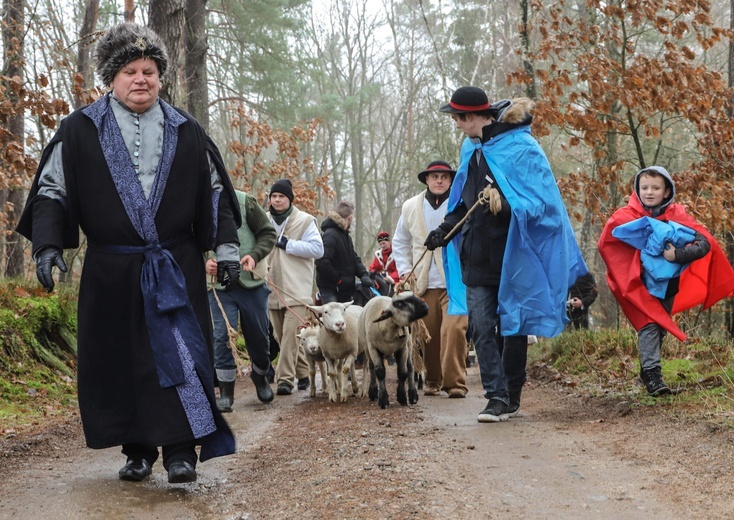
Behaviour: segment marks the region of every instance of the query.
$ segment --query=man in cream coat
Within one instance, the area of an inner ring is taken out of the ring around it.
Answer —
[[[268,299],[269,315],[275,338],[280,346],[280,355],[276,369],[277,395],[289,395],[293,392],[294,380],[298,379],[298,388],[304,390],[309,387],[308,366],[303,351],[296,339],[297,328],[307,316],[307,308],[305,304],[314,305],[313,296],[314,260],[322,257],[324,250],[322,241],[315,217],[300,210],[292,204],[294,196],[291,181],[287,179],[281,179],[275,182],[270,192],[270,217],[277,234],[276,246],[267,258],[273,285]],[[280,293],[278,287],[282,289],[289,294]]]
[[[445,390],[450,398],[464,398],[467,392],[466,379],[466,341],[467,319],[466,315],[448,315],[448,301],[441,250],[427,252],[414,271],[415,279],[414,292],[425,300],[429,307],[429,314],[423,320],[431,336],[431,340],[425,350],[426,384],[424,394],[428,396],[438,395]],[[428,188],[405,202],[393,238],[393,256],[401,279],[405,278],[426,249],[423,245],[428,233],[442,222],[447,208],[448,196],[455,172],[447,162],[434,161],[423,171],[418,174],[418,178]]]

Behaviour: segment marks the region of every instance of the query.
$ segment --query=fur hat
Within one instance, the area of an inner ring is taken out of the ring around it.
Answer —
[[[378,233],[376,239],[377,237],[377,241],[380,242],[384,240],[390,240],[390,234],[386,231],[383,230]]]
[[[96,61],[96,72],[106,86],[110,85],[118,71],[128,63],[139,58],[149,58],[156,61],[161,79],[165,76],[168,66],[168,56],[163,40],[150,28],[129,22],[125,22],[117,25],[108,30],[97,43],[94,56]]]
[[[294,197],[294,195],[291,181],[288,179],[280,179],[274,183],[270,191],[270,196],[274,193],[279,193],[286,196],[292,204]]]
[[[451,175],[452,181],[456,172],[451,167],[449,163],[442,161],[432,161],[426,169],[418,174],[418,178],[423,184],[427,184],[426,179],[427,174],[431,173],[446,172]]]
[[[343,200],[338,203],[335,211],[343,218],[346,218],[353,214],[354,210],[354,204],[348,201]]]
[[[452,95],[449,103],[440,108],[440,112],[451,113],[466,113],[479,112],[488,109],[490,106],[487,95],[481,88],[472,86],[465,86],[457,89]]]

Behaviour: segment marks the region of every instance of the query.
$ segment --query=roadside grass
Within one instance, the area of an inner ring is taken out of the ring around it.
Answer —
[[[704,418],[723,426],[734,428],[734,341],[721,337],[709,337],[689,338],[684,344],[669,335],[664,340],[661,354],[663,378],[670,387],[679,390],[679,394],[657,398],[649,397],[639,380],[639,363],[636,332],[629,328],[617,330],[608,329],[567,331],[555,338],[541,340],[529,348],[529,364],[538,364],[550,367],[556,372],[556,378],[562,383],[594,396],[622,397],[634,406],[655,407],[670,413]]]
[[[76,354],[76,290],[59,285],[53,294],[48,294],[35,283],[19,280],[2,279],[0,286],[0,436],[7,437],[38,424],[49,418],[77,414],[77,404],[75,374]]]

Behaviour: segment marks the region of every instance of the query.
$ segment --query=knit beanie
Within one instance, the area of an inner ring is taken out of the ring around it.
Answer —
[[[270,191],[270,196],[274,193],[279,193],[285,195],[290,201],[292,204],[294,197],[294,195],[291,181],[288,179],[280,179],[274,183]]]
[[[168,66],[168,56],[163,40],[150,28],[129,22],[125,22],[117,25],[108,30],[97,43],[94,56],[96,61],[96,71],[105,86],[109,86],[119,70],[127,64],[139,58],[149,58],[156,61],[161,79],[165,76]]]

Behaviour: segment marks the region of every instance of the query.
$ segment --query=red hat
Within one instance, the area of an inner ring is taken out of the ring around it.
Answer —
[[[390,238],[390,234],[386,231],[383,230],[383,231],[378,232],[377,237],[377,241],[379,242],[385,240],[389,240]]]
[[[431,173],[446,172],[451,174],[452,181],[456,172],[451,167],[449,163],[442,161],[432,161],[426,169],[418,174],[418,178],[422,183],[426,184],[426,178],[427,174]]]

